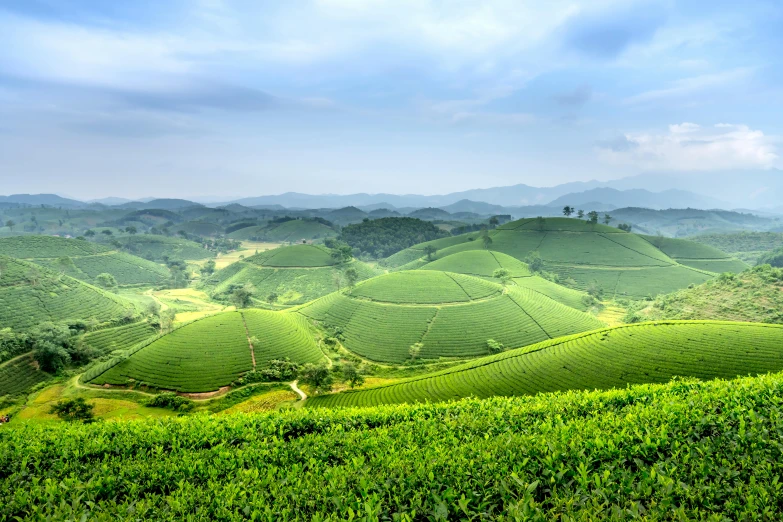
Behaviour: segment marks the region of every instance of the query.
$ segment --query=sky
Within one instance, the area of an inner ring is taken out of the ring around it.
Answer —
[[[609,180],[640,173],[770,169],[783,167],[783,2],[707,0],[476,1],[394,0],[136,0],[127,3],[96,0],[4,0],[0,5],[0,194],[52,192],[84,199],[106,197],[242,197],[294,191],[312,193],[378,192],[432,194],[521,183],[540,186],[590,179]]]

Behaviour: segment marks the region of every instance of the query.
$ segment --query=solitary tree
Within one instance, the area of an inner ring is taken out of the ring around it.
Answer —
[[[342,364],[340,368],[343,378],[347,382],[351,388],[355,388],[355,387],[364,383],[365,379],[363,374],[359,370],[355,364],[349,361]]]
[[[493,241],[491,237],[489,236],[487,228],[482,231],[482,243],[484,248],[487,249],[491,246]]]
[[[412,360],[416,360],[420,355],[423,345],[422,343],[415,343],[409,347],[409,355]]]
[[[493,228],[494,228],[499,225],[499,220],[497,216],[492,216],[489,221],[489,225]]]
[[[235,287],[231,294],[231,299],[237,308],[246,308],[252,304],[252,298],[255,291],[253,285],[249,282],[244,285]]]
[[[57,264],[61,271],[64,272],[75,267],[73,260],[69,256],[64,256],[57,259]]]
[[[135,235],[137,232],[137,228],[134,226],[127,226],[125,229],[126,233],[130,234],[131,235]]]
[[[581,219],[584,217],[584,211],[580,209],[579,211],[578,209],[577,216],[580,220]]]
[[[609,225],[610,221],[611,223],[612,217],[607,213],[605,213],[604,216],[603,220],[604,224]]]
[[[570,217],[574,212],[574,208],[568,205],[563,208],[563,213],[566,217]]]
[[[543,231],[544,230],[546,225],[546,221],[544,217],[539,215],[536,219],[536,224],[539,231]]]
[[[505,268],[499,268],[493,271],[493,277],[500,280],[503,286],[506,286],[511,279],[511,275],[509,271]]]
[[[83,397],[79,397],[74,399],[65,399],[58,402],[50,408],[50,413],[56,414],[59,418],[65,421],[73,422],[77,421],[85,423],[89,423],[94,421],[94,415],[93,411],[94,405],[87,403]]]
[[[85,231],[84,236],[89,237],[93,237],[96,235],[94,231],[90,229],[89,229]]]
[[[16,224],[13,220],[10,219],[6,221],[5,225],[12,231],[13,231],[13,229]]]
[[[101,287],[108,290],[115,289],[118,285],[116,278],[112,274],[108,273],[100,273],[96,278],[96,283]]]
[[[214,260],[210,259],[205,263],[203,267],[201,267],[201,274],[205,276],[208,276],[214,273],[216,268],[216,263]]]
[[[501,352],[505,350],[504,344],[500,342],[493,339],[488,339],[487,344],[488,352],[491,354],[496,354]]]
[[[533,251],[524,259],[531,271],[535,272],[539,272],[543,271],[544,267],[544,262],[539,252],[537,251]]]
[[[310,363],[303,365],[299,375],[301,381],[314,387],[317,392],[327,392],[331,390],[334,380],[329,368],[324,362],[318,365]]]
[[[428,261],[432,261],[433,257],[437,251],[436,247],[432,245],[426,245],[424,249],[424,253],[426,254]]]
[[[598,219],[599,215],[596,211],[590,211],[588,214],[588,223],[592,225],[594,225],[598,223]]]
[[[348,287],[352,289],[359,280],[359,276],[358,271],[352,267],[345,270],[345,276]]]
[[[632,226],[632,225],[625,223],[621,223],[617,225],[618,230],[619,229],[627,232],[631,232]]]
[[[273,304],[278,301],[279,297],[279,295],[275,292],[271,292],[267,297],[267,302]]]
[[[107,236],[109,236],[113,235],[113,233],[112,231],[108,229],[105,229],[101,231],[101,233]]]

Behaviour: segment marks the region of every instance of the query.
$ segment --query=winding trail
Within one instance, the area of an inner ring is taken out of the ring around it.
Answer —
[[[306,400],[307,399],[307,395],[297,386],[298,382],[298,380],[296,380],[289,383],[290,388],[299,395],[302,401]]]

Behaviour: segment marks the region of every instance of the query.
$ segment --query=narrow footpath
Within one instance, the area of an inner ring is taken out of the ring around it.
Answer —
[[[295,380],[289,384],[290,388],[299,395],[302,401],[303,401],[307,399],[307,395],[297,386],[299,380]]]

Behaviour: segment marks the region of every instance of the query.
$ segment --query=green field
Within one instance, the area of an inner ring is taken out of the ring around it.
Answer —
[[[117,321],[125,317],[132,317],[136,312],[134,305],[127,300],[67,276],[55,273],[43,267],[28,262],[0,256],[0,325],[17,330],[27,329],[45,321],[59,322],[64,321],[88,321],[93,319],[100,323]]]
[[[204,281],[205,288],[213,295],[225,294],[234,286],[250,283],[254,286],[256,299],[266,302],[268,295],[275,293],[278,297],[277,303],[285,305],[302,304],[342,288],[346,285],[345,270],[353,267],[357,272],[361,281],[377,275],[378,271],[359,261],[337,264],[326,248],[310,245],[294,245],[265,251],[234,263],[214,274]]]
[[[228,235],[229,238],[241,240],[253,240],[277,242],[300,242],[303,240],[311,240],[337,236],[337,232],[330,227],[317,221],[295,219],[297,220],[286,221],[282,223],[272,223],[265,225],[246,227],[233,232]]]
[[[585,311],[589,308],[585,303],[588,295],[584,292],[572,289],[550,281],[539,276],[513,278],[517,286],[536,292],[562,304],[578,310]]]
[[[665,382],[676,376],[705,379],[728,378],[783,370],[783,326],[747,323],[697,322],[647,323],[617,327],[545,341],[539,344],[480,359],[445,371],[384,386],[315,397],[308,400],[306,405],[315,407],[364,406],[407,402],[442,401],[471,397],[529,395],[543,392],[624,387],[629,384]]]
[[[736,233],[696,235],[688,239],[711,246],[738,258],[749,264],[754,265],[760,257],[764,254],[783,247],[783,232],[740,232]]]
[[[713,256],[708,258],[683,257],[676,260],[643,237],[600,224],[591,225],[581,220],[562,218],[546,218],[543,223],[535,219],[524,219],[508,223],[488,232],[492,242],[487,249],[495,253],[503,253],[523,262],[532,252],[538,252],[544,262],[544,270],[558,274],[562,284],[581,291],[597,285],[606,297],[642,298],[670,292],[695,284],[699,284],[712,277],[715,272],[743,270],[747,266],[740,261],[703,245],[693,244],[693,250],[699,254]],[[407,270],[420,268],[426,264],[424,260],[424,247],[429,244],[437,248],[435,263],[444,262],[454,254],[486,250],[479,233],[470,233],[420,244],[400,252],[384,260],[384,265],[394,270]],[[669,240],[666,245],[681,248],[672,248],[672,253],[681,255],[685,249],[679,240]]]
[[[106,246],[81,240],[49,236],[20,236],[0,239],[0,252],[11,257],[28,260],[83,281],[94,283],[97,275],[104,273],[111,273],[120,285],[158,284],[169,278],[169,272],[166,268],[151,261],[123,252],[119,252]]]
[[[681,264],[698,269],[715,273],[732,272],[736,273],[741,272],[749,267],[746,263],[712,246],[689,240],[662,237],[657,236],[640,236]]]
[[[210,392],[229,385],[244,373],[253,369],[253,356],[257,365],[262,366],[269,360],[287,358],[296,363],[317,362],[324,357],[301,317],[265,310],[248,310],[243,312],[225,312],[194,321],[166,335],[155,338],[151,343],[136,346],[130,354],[86,372],[82,380],[94,384],[126,385],[133,382],[154,388],[184,392]],[[258,337],[259,343],[251,348],[248,337]]]
[[[25,354],[4,363],[0,364],[0,400],[5,396],[14,396],[27,390],[32,386],[51,378],[49,374],[39,370],[31,354]]]
[[[473,250],[449,255],[423,265],[420,269],[427,270],[434,270],[464,274],[482,277],[492,277],[495,270],[503,268],[509,271],[511,277],[525,277],[531,274],[526,264],[506,254],[485,250]]]
[[[204,248],[198,243],[183,238],[146,234],[139,234],[119,237],[117,239],[128,252],[140,257],[157,262],[162,262],[166,259],[174,261],[198,261],[215,257],[214,253]]]
[[[346,348],[373,361],[401,363],[409,358],[409,347],[415,343],[422,343],[420,358],[427,359],[446,357],[473,357],[488,354],[487,340],[494,339],[509,347],[520,347],[557,336],[598,328],[603,325],[593,317],[558,303],[534,291],[513,287],[504,290],[500,285],[481,279],[459,274],[431,271],[408,271],[382,275],[359,284],[351,293],[333,293],[295,310],[300,314],[341,330]]]
[[[458,403],[388,406],[359,410],[300,410],[214,417],[200,416],[133,422],[104,422],[92,424],[19,425],[0,428],[0,518],[62,520],[328,520],[534,520],[777,520],[783,500],[783,454],[778,435],[783,429],[783,376],[777,375],[702,383],[683,380],[610,391],[554,393],[537,396],[462,401]]]
[[[108,328],[87,333],[81,338],[81,342],[85,345],[105,355],[117,350],[125,350],[150,338],[158,334],[158,330],[145,321],[141,321],[112,328]]]

